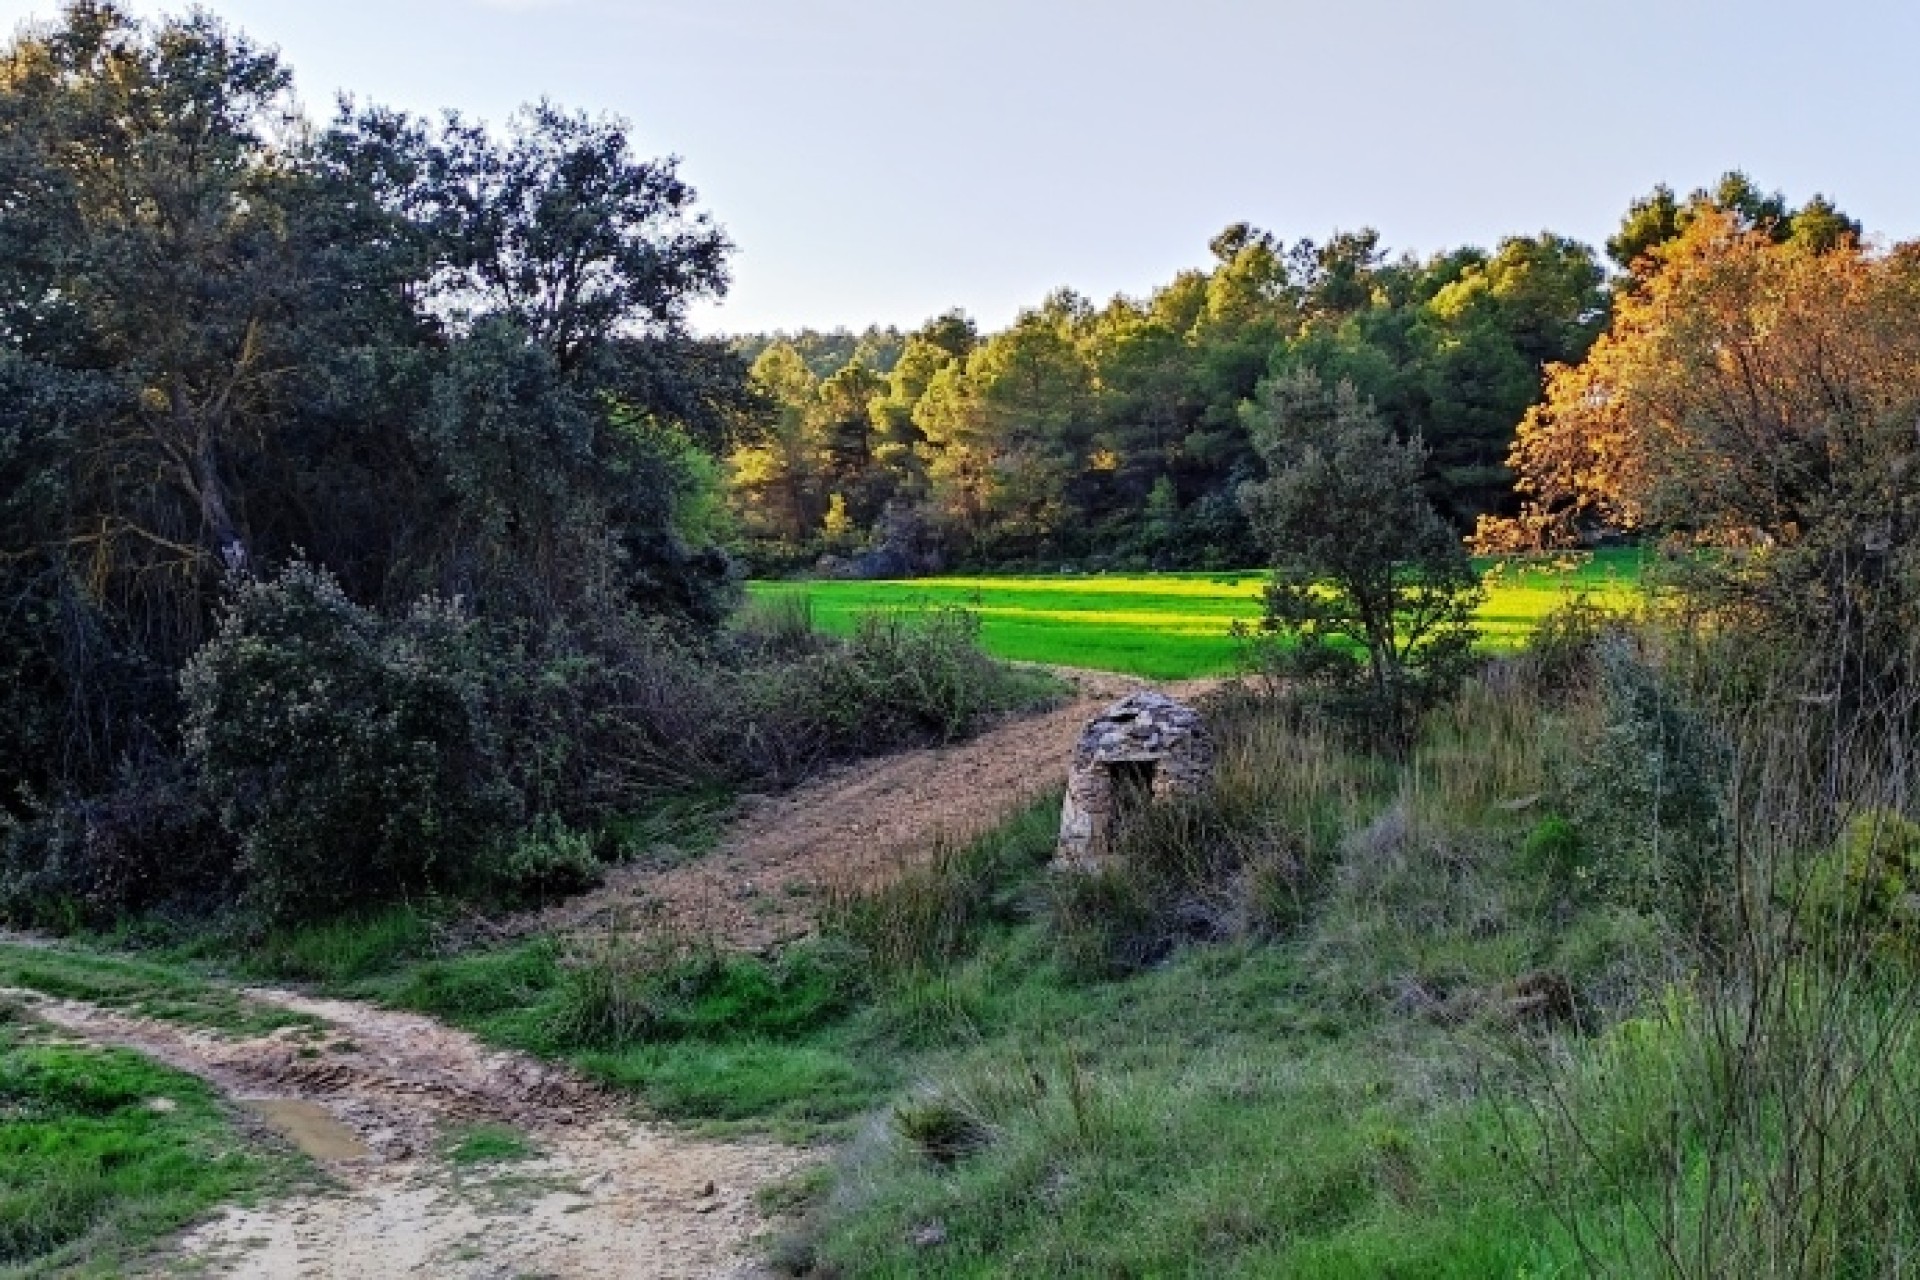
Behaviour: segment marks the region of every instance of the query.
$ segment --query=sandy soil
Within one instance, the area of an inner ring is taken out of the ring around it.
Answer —
[[[496,1050],[423,1017],[253,988],[249,997],[315,1016],[320,1023],[242,1040],[24,992],[8,992],[46,1022],[89,1041],[125,1045],[208,1080],[314,1157],[332,1184],[228,1212],[191,1232],[147,1273],[273,1278],[480,1278],[542,1276],[594,1279],[752,1276],[751,1240],[770,1225],[755,1208],[754,1191],[818,1157],[804,1150],[765,1142],[714,1141],[632,1119],[623,1107],[564,1070]],[[526,1159],[472,1167],[448,1163],[442,1147],[463,1125],[495,1124],[523,1134],[534,1153]]]
[[[650,920],[665,921],[680,933],[745,949],[763,950],[808,934],[820,897],[834,889],[870,882],[931,853],[940,838],[962,840],[977,835],[1038,796],[1063,784],[1071,750],[1086,722],[1113,701],[1150,683],[1116,674],[1053,668],[1073,684],[1073,696],[1053,711],[1007,722],[961,744],[876,758],[827,774],[784,795],[746,797],[714,852],[663,872],[640,864],[616,870],[598,890],[508,923],[508,934],[555,932],[579,936],[627,930]],[[1164,686],[1173,696],[1195,696],[1220,684],[1220,680],[1195,680]]]

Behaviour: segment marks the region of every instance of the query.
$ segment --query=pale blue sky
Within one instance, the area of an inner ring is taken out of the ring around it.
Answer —
[[[1373,224],[1392,248],[1424,252],[1547,228],[1599,243],[1633,197],[1663,179],[1684,192],[1735,166],[1798,199],[1820,189],[1886,238],[1919,236],[1920,5],[1626,0],[1272,0],[982,0],[950,4],[833,0],[220,0],[208,7],[287,55],[309,107],[324,114],[337,90],[421,112],[448,106],[491,120],[538,96],[631,117],[643,149],[683,155],[685,173],[738,245],[730,300],[697,316],[707,331],[917,322],[956,304],[993,327],[1063,283],[1095,297],[1141,292],[1206,259],[1206,240],[1229,221],[1248,220],[1290,238]],[[0,0],[0,25],[53,13],[55,0]],[[182,5],[135,0],[136,12],[177,11]]]

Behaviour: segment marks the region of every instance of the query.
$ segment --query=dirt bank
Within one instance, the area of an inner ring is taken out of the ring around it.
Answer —
[[[1071,696],[1055,710],[1007,722],[961,744],[889,755],[831,772],[781,796],[746,797],[714,852],[666,871],[639,865],[617,869],[598,890],[508,923],[509,933],[590,934],[625,930],[649,919],[671,922],[675,929],[730,946],[759,950],[808,934],[820,897],[833,887],[869,882],[929,853],[940,838],[964,840],[990,828],[1018,808],[1062,785],[1071,749],[1087,720],[1114,700],[1150,682],[1116,674],[1055,668],[1072,686]],[[1195,696],[1223,682],[1197,679],[1164,687],[1175,696]]]

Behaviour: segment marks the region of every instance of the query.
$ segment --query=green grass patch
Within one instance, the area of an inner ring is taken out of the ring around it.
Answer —
[[[1239,651],[1229,631],[1234,621],[1253,623],[1261,617],[1266,576],[1262,570],[1235,573],[954,577],[882,582],[749,583],[750,597],[766,605],[800,595],[809,602],[813,623],[830,634],[851,634],[865,612],[959,606],[980,619],[982,645],[1002,659],[1112,670],[1163,680],[1233,672]],[[1639,549],[1614,548],[1576,557],[1478,562],[1486,573],[1489,597],[1479,616],[1487,648],[1505,652],[1519,647],[1542,617],[1578,593],[1617,603],[1637,599],[1643,564]]]
[[[144,1247],[185,1225],[216,1205],[283,1182],[299,1169],[291,1157],[249,1152],[205,1084],[128,1051],[53,1043],[18,1017],[0,1020],[0,1275],[34,1275],[81,1270],[114,1274]]]
[[[397,964],[426,955],[433,943],[433,925],[429,917],[411,906],[396,906],[371,913],[355,915],[317,924],[276,928],[245,949],[236,966],[247,974],[275,980],[334,984],[348,983],[393,969]]]
[[[235,1034],[262,1034],[285,1027],[317,1026],[319,1021],[309,1016],[250,1000],[230,988],[198,976],[182,965],[82,952],[66,948],[0,943],[0,987],[24,988],[49,996],[76,1000],[148,1017]]]
[[[473,1166],[517,1162],[538,1155],[537,1150],[524,1134],[501,1125],[477,1124],[454,1131],[442,1140],[442,1155],[448,1162],[457,1166]]]

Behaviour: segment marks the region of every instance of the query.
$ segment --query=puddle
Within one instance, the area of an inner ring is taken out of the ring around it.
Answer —
[[[267,1124],[290,1140],[310,1157],[322,1161],[345,1161],[369,1157],[372,1153],[356,1134],[315,1102],[293,1099],[258,1098],[238,1100],[241,1105],[261,1117]]]

